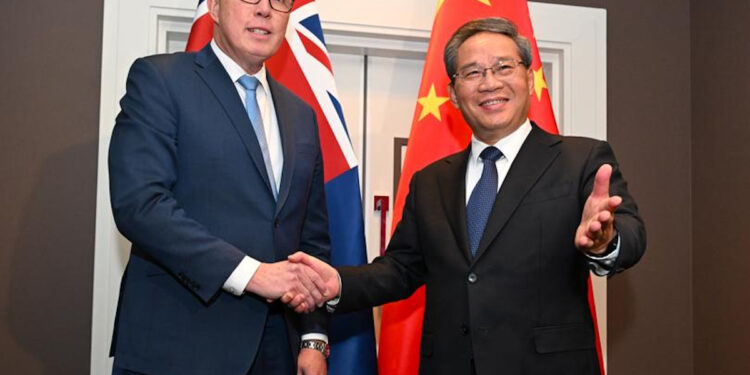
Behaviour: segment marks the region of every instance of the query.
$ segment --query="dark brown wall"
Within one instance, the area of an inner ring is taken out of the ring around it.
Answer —
[[[695,342],[695,375],[721,374],[726,375],[750,374],[750,361],[747,354],[750,341],[750,233],[748,226],[750,203],[746,196],[750,190],[750,104],[750,82],[747,65],[750,60],[750,3],[746,0],[698,1],[692,0],[692,9],[693,145],[694,268]]]
[[[691,208],[691,154],[690,13],[689,2],[685,0],[630,0],[608,2],[608,137],[615,148],[646,222],[648,235],[648,249],[645,257],[637,267],[611,280],[608,290],[609,354],[610,374],[693,374],[693,333],[691,283],[692,279]]]
[[[38,3],[33,1],[12,0],[4,2],[0,18],[0,42],[3,52],[0,62],[0,138],[0,332],[0,372],[7,374],[86,374],[89,370],[94,239],[98,117],[101,66],[102,0],[76,0]]]
[[[607,12],[608,136],[646,222],[648,237],[648,249],[642,261],[634,268],[611,279],[608,285],[609,375],[652,374],[693,374],[692,317],[691,165],[690,0],[577,0],[549,0],[544,2],[605,8]]]

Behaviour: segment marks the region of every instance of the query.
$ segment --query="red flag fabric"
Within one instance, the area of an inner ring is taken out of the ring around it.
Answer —
[[[400,221],[411,178],[414,173],[437,160],[466,148],[470,140],[471,132],[460,112],[449,101],[448,85],[450,81],[446,74],[443,59],[444,48],[452,34],[461,26],[471,20],[490,17],[503,17],[512,21],[517,25],[519,32],[530,41],[533,49],[534,92],[531,99],[529,118],[546,131],[557,134],[558,130],[551,104],[533,31],[526,0],[438,0],[437,7],[424,67],[406,153],[394,207],[392,229]],[[424,286],[415,292],[410,298],[383,306],[379,350],[378,367],[380,375],[413,375],[418,373],[420,354],[420,341],[424,308]],[[596,323],[593,299],[589,280],[589,303]],[[601,365],[601,352],[597,329],[597,348]]]
[[[200,50],[211,41],[213,32],[213,20],[208,12],[207,3],[205,0],[199,0],[194,19],[186,46],[186,52],[195,52]]]

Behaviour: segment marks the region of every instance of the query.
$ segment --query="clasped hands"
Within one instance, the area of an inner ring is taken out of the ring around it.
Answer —
[[[298,313],[308,313],[314,311],[316,307],[320,307],[327,301],[337,297],[340,290],[338,275],[336,270],[322,261],[303,252],[295,252],[288,260],[274,263],[262,263],[246,287],[246,291],[250,292],[265,298],[270,302],[279,299]]]

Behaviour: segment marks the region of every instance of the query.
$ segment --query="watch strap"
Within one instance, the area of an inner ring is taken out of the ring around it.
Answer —
[[[329,345],[325,341],[319,340],[302,340],[300,345],[300,349],[312,349],[321,352],[327,359],[330,353],[330,349]]]

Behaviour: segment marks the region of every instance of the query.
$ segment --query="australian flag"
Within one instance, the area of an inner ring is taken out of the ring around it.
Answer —
[[[296,0],[291,13],[284,42],[277,53],[266,64],[271,75],[310,105],[316,113],[324,164],[325,186],[332,248],[331,261],[334,266],[367,264],[357,160],[348,135],[340,103],[316,5],[314,0]],[[334,315],[332,319],[329,334],[331,353],[329,360],[328,373],[332,375],[348,375],[352,374],[377,375],[377,368],[372,311],[365,310],[358,312]],[[198,50],[211,41],[213,25],[204,0],[200,0],[186,49],[190,51]]]

